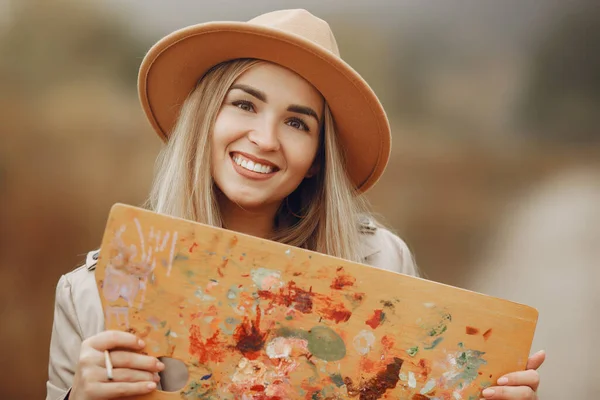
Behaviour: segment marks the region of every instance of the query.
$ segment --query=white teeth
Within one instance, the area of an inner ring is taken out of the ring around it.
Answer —
[[[254,172],[263,173],[267,174],[272,172],[273,168],[272,167],[253,162],[253,161],[245,159],[237,155],[233,157],[233,161],[238,165],[244,168]]]

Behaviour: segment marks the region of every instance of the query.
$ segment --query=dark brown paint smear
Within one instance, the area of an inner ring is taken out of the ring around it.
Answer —
[[[387,390],[395,388],[399,379],[399,375],[403,362],[403,360],[399,358],[394,358],[394,361],[386,366],[385,370],[378,372],[376,376],[359,387],[355,387],[351,378],[347,377],[344,380],[350,397],[359,397],[360,400],[376,400],[382,397]]]
[[[242,323],[236,327],[234,334],[234,338],[236,341],[236,348],[246,357],[251,360],[256,359],[264,345],[268,332],[261,333],[260,329],[261,311],[257,305],[256,312],[256,317],[255,321],[250,322],[246,316]]]

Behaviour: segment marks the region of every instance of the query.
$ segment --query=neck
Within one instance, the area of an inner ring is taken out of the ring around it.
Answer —
[[[229,201],[221,201],[221,212],[224,228],[238,232],[262,238],[268,238],[273,237],[275,216],[278,209],[278,205],[270,206],[266,206],[260,209],[247,210],[242,208],[238,205]]]

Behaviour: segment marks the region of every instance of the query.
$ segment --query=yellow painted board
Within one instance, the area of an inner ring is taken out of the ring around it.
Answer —
[[[96,269],[96,277],[105,316],[106,328],[132,332],[144,338],[148,355],[177,358],[185,363],[190,375],[187,385],[178,392],[156,392],[139,399],[359,399],[466,400],[479,399],[481,391],[506,373],[525,368],[538,317],[538,311],[528,306],[450,286],[347,261],[294,247],[117,203],[110,212]]]

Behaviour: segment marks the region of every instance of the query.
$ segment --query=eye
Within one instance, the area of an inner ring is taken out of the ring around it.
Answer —
[[[310,130],[307,124],[302,120],[298,118],[290,118],[292,119],[288,120],[287,125],[288,125],[296,129],[304,131],[309,132]]]
[[[233,101],[232,104],[234,106],[248,112],[252,112],[256,111],[254,106],[251,102],[244,100]]]

